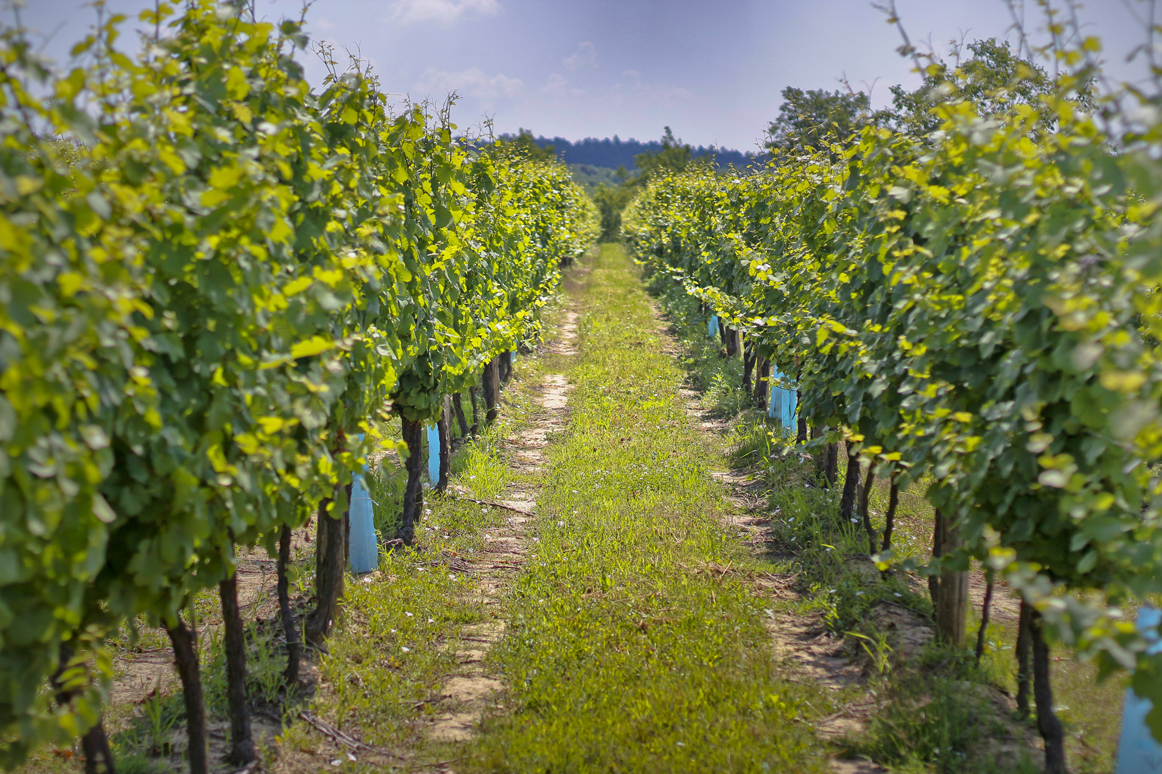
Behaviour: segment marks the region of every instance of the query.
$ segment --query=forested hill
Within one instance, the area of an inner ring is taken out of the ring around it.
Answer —
[[[623,141],[616,135],[611,139],[586,138],[575,143],[561,137],[547,138],[538,135],[534,141],[540,147],[553,147],[560,158],[567,164],[582,164],[615,169],[622,165],[628,170],[635,169],[634,156],[647,152],[658,153],[664,148],[660,141],[641,142],[633,139]],[[696,146],[691,149],[695,157],[714,155],[719,166],[746,167],[756,159],[757,154],[705,146]],[[508,134],[503,139],[513,139]]]

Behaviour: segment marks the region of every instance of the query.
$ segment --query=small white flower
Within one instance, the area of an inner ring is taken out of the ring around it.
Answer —
[[[408,612],[405,611],[405,615],[408,617],[414,617],[412,613]]]
[[[410,652],[410,649],[406,647],[401,646],[401,650],[403,653],[407,653]]]

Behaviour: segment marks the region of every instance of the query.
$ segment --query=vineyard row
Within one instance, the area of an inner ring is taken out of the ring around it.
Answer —
[[[1162,457],[1162,316],[1162,234],[1155,216],[1162,192],[1162,169],[1155,154],[1160,126],[1139,127],[1137,136],[1110,138],[1101,117],[1078,104],[1097,47],[1091,41],[1061,60],[1076,64],[1059,78],[1056,92],[1025,103],[1009,99],[1019,81],[991,95],[990,110],[958,93],[955,81],[937,83],[930,104],[939,131],[921,136],[869,126],[849,141],[785,149],[765,168],[731,176],[698,169],[657,179],[627,207],[622,232],[648,270],[678,282],[729,327],[728,344],[741,336],[750,369],[787,375],[775,383],[799,394],[798,440],[812,443],[823,485],[842,486],[841,515],[861,523],[870,557],[885,571],[894,565],[928,576],[938,639],[956,647],[966,642],[969,563],[975,560],[1022,595],[1018,703],[1027,708],[1031,689],[1051,772],[1065,771],[1061,726],[1052,711],[1047,635],[1097,663],[1103,673],[1132,668],[1134,691],[1154,702],[1149,721],[1156,738],[1162,738],[1162,654],[1149,648],[1157,633],[1138,631],[1123,605],[1155,599],[1162,590],[1162,483],[1156,462]],[[925,566],[892,560],[892,506],[882,535],[873,526],[866,497],[876,479],[890,481],[893,505],[901,487],[920,483],[934,509],[932,560]],[[836,481],[840,453],[847,454],[847,481]]]
[[[101,682],[111,676],[109,638],[140,616],[169,632],[184,689],[191,771],[207,770],[204,713],[196,641],[185,611],[198,591],[217,588],[221,598],[230,710],[230,760],[240,766],[254,759],[247,707],[244,636],[235,581],[236,547],[263,547],[279,558],[279,598],[290,654],[286,682],[296,684],[301,635],[290,612],[286,577],[291,532],[318,513],[316,608],[304,621],[306,642],[321,645],[334,619],[346,565],[344,521],[351,482],[370,452],[395,445],[383,432],[389,419],[402,422],[409,476],[401,532],[395,538],[410,544],[422,509],[421,426],[447,419],[447,397],[474,389],[482,374],[490,417],[495,415],[499,361],[539,336],[539,311],[554,292],[560,268],[587,249],[597,235],[596,210],[560,165],[529,162],[502,145],[457,140],[446,112],[409,104],[394,110],[359,61],[343,71],[323,48],[329,74],[319,90],[308,86],[300,60],[308,44],[300,22],[262,23],[235,5],[191,0],[176,15],[165,3],[141,16],[151,30],[135,59],[116,50],[119,17],[105,18],[97,33],[73,49],[80,64],[60,75],[42,64],[21,29],[0,30],[0,441],[0,762],[15,766],[38,744],[81,738],[90,766],[114,764],[101,727]]]

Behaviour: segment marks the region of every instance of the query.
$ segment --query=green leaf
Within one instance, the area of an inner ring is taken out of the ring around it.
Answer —
[[[327,339],[321,336],[315,336],[308,340],[299,342],[293,345],[291,349],[291,357],[295,359],[317,355],[330,350],[334,347],[334,342]]]

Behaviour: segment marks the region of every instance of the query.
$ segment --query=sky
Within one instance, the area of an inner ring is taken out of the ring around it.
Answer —
[[[685,142],[742,150],[757,149],[767,123],[776,116],[784,87],[841,89],[844,76],[852,88],[870,92],[875,107],[888,103],[890,84],[919,85],[910,62],[899,55],[900,33],[866,0],[315,0],[306,15],[309,36],[355,52],[373,65],[387,93],[440,102],[453,90],[459,97],[452,116],[462,129],[491,122],[496,133],[514,133],[522,127],[544,136],[658,139],[667,125]],[[947,53],[952,39],[1013,38],[1010,8],[1001,0],[897,0],[898,11],[913,43]],[[1140,60],[1127,64],[1126,57],[1145,37],[1133,13],[1144,5],[1136,0],[1090,0],[1080,11],[1084,33],[1102,39],[1107,73],[1117,81],[1138,80],[1145,71]],[[89,0],[25,0],[20,20],[33,31],[45,54],[66,62],[70,47],[87,33],[96,18]],[[303,0],[255,0],[258,14],[272,21],[300,14]],[[111,11],[128,14],[135,29],[137,13],[154,0],[106,0]],[[309,77],[316,82],[323,76],[323,65],[309,54],[303,60]],[[1030,32],[1044,26],[1029,0]]]

